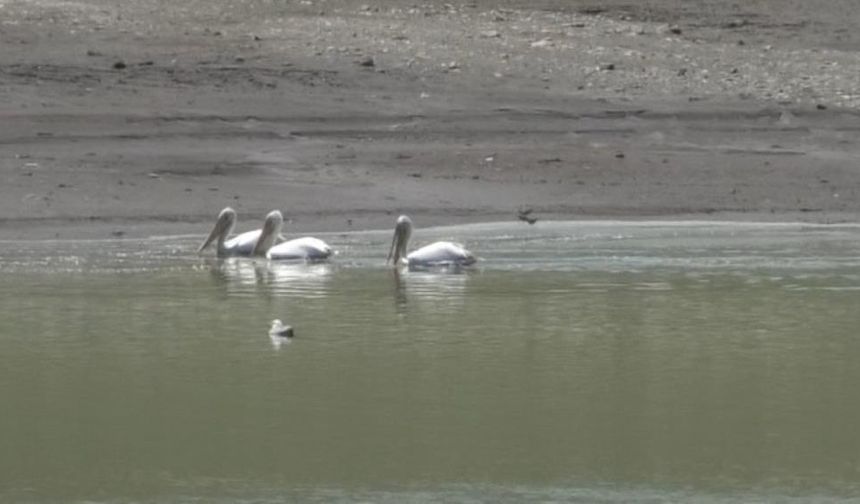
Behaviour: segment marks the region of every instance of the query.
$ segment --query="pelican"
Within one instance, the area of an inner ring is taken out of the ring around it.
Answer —
[[[332,248],[323,241],[313,237],[304,237],[286,241],[273,246],[273,237],[279,236],[283,225],[283,217],[280,211],[274,210],[268,214],[263,228],[263,232],[256,244],[252,253],[273,260],[292,260],[323,261],[328,259],[333,253]]]
[[[235,227],[237,219],[237,213],[230,207],[225,207],[219,214],[216,222],[208,237],[198,249],[198,253],[202,252],[217,239],[217,257],[238,256],[249,256],[253,254],[262,234],[270,245],[279,238],[279,232],[266,234],[266,228],[246,232],[232,238],[228,239],[229,235]],[[267,216],[267,223],[270,217]]]
[[[269,335],[273,337],[290,338],[294,336],[293,328],[290,326],[282,324],[284,323],[279,319],[275,319],[271,322],[271,326],[269,331]]]
[[[402,264],[411,268],[416,267],[451,266],[467,266],[476,262],[476,257],[461,245],[455,243],[444,241],[435,242],[412,252],[407,255],[407,247],[412,231],[412,221],[408,216],[402,215],[397,219],[391,246],[386,262],[391,260],[393,265]]]

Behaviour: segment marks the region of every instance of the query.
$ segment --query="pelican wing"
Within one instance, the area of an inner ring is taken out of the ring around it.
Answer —
[[[412,252],[407,255],[407,261],[410,266],[437,266],[454,265],[465,266],[473,264],[476,260],[475,256],[461,245],[455,243],[440,241],[431,244],[418,249]]]
[[[273,260],[296,260],[323,261],[329,258],[333,252],[330,246],[321,240],[311,237],[304,237],[283,242],[270,248],[267,253],[266,257]]]

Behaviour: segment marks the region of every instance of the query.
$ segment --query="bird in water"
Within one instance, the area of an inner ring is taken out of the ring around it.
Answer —
[[[435,242],[407,254],[408,243],[411,236],[413,227],[411,219],[407,216],[401,215],[397,220],[391,245],[386,262],[391,261],[395,265],[401,264],[413,268],[444,266],[466,266],[474,264],[478,259],[460,244],[446,241]]]
[[[301,260],[318,262],[327,260],[333,253],[333,249],[326,243],[319,239],[312,237],[305,237],[284,241],[278,244],[274,244],[274,237],[280,237],[284,219],[280,211],[274,210],[267,215],[262,232],[252,251],[252,255],[265,257],[272,260]]]
[[[242,233],[232,238],[228,238],[236,225],[237,217],[236,211],[230,207],[226,207],[220,212],[212,230],[202,245],[198,248],[198,254],[207,248],[215,241],[217,257],[244,256],[252,256],[265,229],[259,229]],[[276,233],[267,238],[274,242],[279,239],[279,235]]]
[[[274,319],[271,323],[269,334],[272,337],[286,338],[289,339],[293,338],[294,334],[293,328],[291,326],[283,324],[283,322],[279,319]]]

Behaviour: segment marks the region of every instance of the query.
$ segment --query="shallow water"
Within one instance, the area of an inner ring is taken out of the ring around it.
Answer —
[[[242,259],[216,260],[193,255],[199,236],[108,241],[0,242],[0,401],[0,501],[63,502],[720,502],[845,502],[860,498],[860,412],[856,389],[860,379],[860,227],[787,224],[540,222],[536,225],[496,224],[415,230],[415,244],[442,238],[462,240],[484,260],[468,272],[394,272],[383,266],[390,231],[320,235],[340,251],[331,265],[289,265]],[[266,331],[272,318],[282,318],[297,331],[292,342],[271,341]]]

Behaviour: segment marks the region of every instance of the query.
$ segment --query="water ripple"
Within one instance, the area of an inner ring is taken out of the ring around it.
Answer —
[[[534,226],[524,226],[517,223],[497,223],[417,229],[413,238],[414,247],[442,239],[462,242],[480,257],[477,269],[506,271],[585,271],[638,272],[660,269],[696,271],[766,271],[791,273],[860,270],[860,227],[852,225],[831,226],[802,224],[699,222],[641,222],[587,221],[583,222],[541,222]],[[208,267],[210,261],[197,255],[198,235],[143,239],[18,241],[0,243],[0,272],[57,273],[130,273]],[[268,283],[276,292],[318,294],[324,290],[325,278],[334,273],[333,269],[268,266],[253,261],[219,267],[222,275],[235,277],[235,285]],[[337,268],[383,268],[390,237],[389,230],[318,234],[339,252],[333,261]]]

